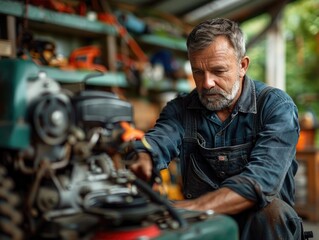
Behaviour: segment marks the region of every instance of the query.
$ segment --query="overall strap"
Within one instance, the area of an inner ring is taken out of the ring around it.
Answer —
[[[188,107],[194,94],[194,92],[190,93],[191,96],[185,97],[184,101],[183,102],[183,115],[185,131],[184,140],[187,139],[192,139],[196,138],[197,134],[197,127],[196,114],[198,114],[198,110],[194,109],[189,109]],[[188,98],[187,100],[185,99]]]
[[[269,92],[273,90],[274,88],[270,86],[266,86],[266,87],[262,89],[262,90],[259,94],[257,98],[257,112],[254,116],[254,137],[255,141],[256,139],[257,134],[261,131],[263,124],[261,114],[262,111],[261,110],[264,103],[265,99]]]
[[[185,138],[196,138],[197,132],[197,124],[196,117],[194,115],[199,111],[186,109],[184,117],[185,117],[186,124],[185,127]]]

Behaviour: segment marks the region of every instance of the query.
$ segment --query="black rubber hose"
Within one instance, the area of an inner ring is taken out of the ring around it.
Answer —
[[[137,187],[141,188],[141,190],[145,192],[151,199],[152,200],[157,203],[164,206],[175,220],[179,223],[179,227],[182,228],[186,228],[188,224],[186,220],[175,210],[165,198],[161,197],[158,193],[154,192],[152,188],[147,183],[140,179],[136,178],[134,181]]]

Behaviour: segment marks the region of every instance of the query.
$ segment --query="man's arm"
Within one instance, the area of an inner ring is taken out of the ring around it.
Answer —
[[[247,199],[243,197],[237,193],[228,188],[223,187],[213,192],[208,193],[195,199],[182,201],[177,201],[174,205],[175,207],[180,208],[191,210],[213,210],[214,212],[226,214],[236,214],[254,206],[255,202]]]
[[[198,198],[191,200],[178,201],[173,205],[178,208],[182,208],[190,210],[213,210],[214,212],[228,214],[236,214],[254,206],[255,202],[247,199],[243,197],[237,193],[228,188],[224,187],[216,191],[208,193]],[[152,173],[152,160],[150,154],[146,152],[138,152],[137,155],[137,161],[130,166],[130,169],[140,178],[146,181],[150,180]]]

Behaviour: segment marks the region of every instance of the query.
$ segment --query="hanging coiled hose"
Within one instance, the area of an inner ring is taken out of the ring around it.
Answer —
[[[23,218],[21,213],[18,210],[18,206],[20,202],[20,198],[14,191],[14,183],[11,177],[8,176],[6,168],[0,165],[0,240],[19,240],[23,239],[23,232],[20,226]]]

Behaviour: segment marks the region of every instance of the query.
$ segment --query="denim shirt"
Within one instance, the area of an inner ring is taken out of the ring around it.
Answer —
[[[154,165],[158,170],[166,168],[170,161],[175,158],[180,158],[182,176],[185,189],[184,194],[186,198],[196,197],[208,191],[212,191],[221,187],[229,188],[246,198],[257,202],[260,207],[266,206],[273,198],[278,197],[290,204],[294,205],[294,193],[295,189],[294,176],[297,170],[297,163],[295,157],[296,151],[295,147],[299,136],[298,112],[296,106],[292,100],[284,91],[275,88],[269,92],[257,114],[257,98],[261,90],[266,86],[262,83],[252,80],[245,76],[242,93],[229,117],[222,123],[214,111],[207,110],[200,102],[196,90],[185,96],[179,97],[168,102],[161,113],[154,127],[145,134],[145,139],[152,148],[152,152],[158,156],[154,160]],[[186,126],[189,115],[195,116],[195,131]],[[146,151],[141,141],[134,142],[136,151]],[[258,113],[261,122],[257,132],[254,120]],[[195,175],[207,183],[207,187],[201,183],[196,184],[196,179],[191,178]],[[232,151],[240,146],[240,152]],[[195,197],[196,186],[199,194]],[[188,170],[191,163],[193,171]],[[184,144],[189,140],[190,145]],[[189,135],[189,131],[195,132]]]

